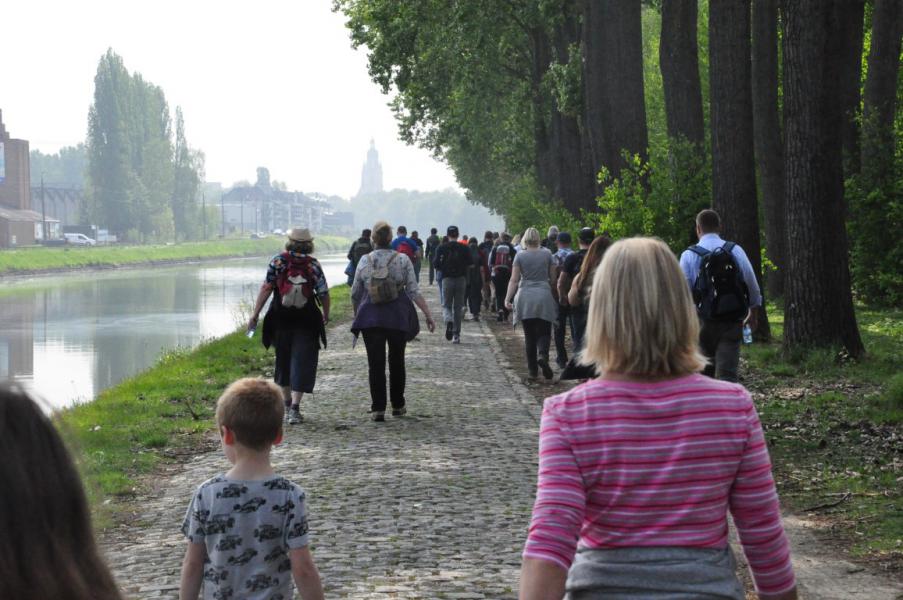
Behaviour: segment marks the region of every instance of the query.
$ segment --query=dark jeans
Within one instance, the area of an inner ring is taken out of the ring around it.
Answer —
[[[710,360],[704,371],[705,375],[722,380],[733,382],[738,382],[738,368],[741,342],[742,338],[742,322],[729,322],[707,321],[701,321],[700,344],[702,353]]]
[[[508,318],[509,312],[505,307],[504,303],[507,293],[510,280],[510,272],[501,272],[492,276],[492,280],[495,287],[496,309],[504,318]]]
[[[436,274],[435,268],[432,261],[432,257],[427,259],[429,267],[429,285],[433,284]]]
[[[362,330],[368,360],[369,382],[371,397],[371,411],[385,411],[387,404],[386,379],[386,358],[388,345],[388,355],[391,405],[393,409],[399,409],[405,406],[404,390],[406,382],[405,359],[406,335],[404,331],[382,328],[368,328]]]
[[[538,359],[543,359],[548,362],[551,341],[552,323],[541,319],[524,319],[522,323],[524,330],[525,349],[529,375],[534,376],[538,375]]]
[[[415,276],[415,280],[419,283],[420,279],[420,275],[422,266],[422,260],[414,260],[413,263]]]
[[[477,316],[480,314],[482,306],[482,279],[477,267],[477,273],[471,272],[468,273],[467,301],[469,310],[471,314]]]
[[[585,306],[571,307],[570,318],[575,352],[580,352],[583,348],[583,340],[587,323],[587,311]]]
[[[278,331],[276,335],[275,352],[276,359],[275,364],[274,380],[276,384],[282,387],[290,386],[293,392],[312,393],[314,388],[318,363],[319,345],[318,332],[302,329],[287,329]]]
[[[568,318],[570,311],[570,307],[558,305],[558,317],[557,321],[554,325],[554,336],[556,351],[556,360],[561,367],[568,362],[567,352],[565,343]]]

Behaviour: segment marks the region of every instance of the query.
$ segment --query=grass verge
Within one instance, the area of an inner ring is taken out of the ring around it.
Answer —
[[[98,527],[109,525],[117,510],[117,500],[126,500],[141,490],[140,478],[164,463],[197,451],[204,443],[205,436],[212,431],[215,403],[222,390],[235,379],[247,376],[272,376],[273,354],[262,346],[259,332],[249,340],[242,330],[203,344],[193,350],[175,350],[162,356],[156,366],[103,392],[93,401],[64,410],[56,415],[56,420],[78,463]],[[330,290],[333,321],[346,320],[351,314],[350,289],[341,284]]]
[[[868,356],[855,362],[839,351],[819,350],[786,357],[779,343],[747,345],[742,352],[748,367],[743,383],[753,392],[768,439],[782,501],[795,512],[807,514],[824,523],[826,535],[852,551],[854,555],[879,563],[882,567],[895,570],[903,568],[903,384],[903,312],[897,310],[874,310],[859,306],[856,313]],[[783,315],[777,306],[768,307],[775,340],[780,340],[783,330]]]
[[[183,261],[222,257],[259,256],[278,253],[283,247],[284,238],[274,236],[258,240],[246,239],[233,239],[165,245],[152,245],[76,247],[35,247],[0,251],[0,276],[5,275],[32,273],[57,269],[72,269],[86,267],[112,267],[130,264]],[[345,250],[350,241],[343,237],[323,235],[316,238],[315,244],[319,253]]]

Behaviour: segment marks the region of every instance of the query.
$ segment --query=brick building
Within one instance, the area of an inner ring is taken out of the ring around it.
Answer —
[[[0,247],[31,245],[42,237],[42,215],[32,210],[30,180],[29,141],[11,138],[4,125],[0,110]]]

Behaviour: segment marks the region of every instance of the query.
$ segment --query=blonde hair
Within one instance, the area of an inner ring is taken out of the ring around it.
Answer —
[[[650,238],[632,238],[616,242],[608,249],[595,273],[591,294],[585,338],[586,346],[581,356],[582,364],[596,366],[597,372],[658,377],[663,376],[679,376],[701,371],[706,363],[698,348],[699,323],[686,280],[674,255],[661,240]]]
[[[517,234],[512,238],[511,242],[513,246],[517,246],[520,245],[521,238],[521,234]]]
[[[524,233],[521,239],[521,245],[527,248],[538,248],[540,245],[540,235],[537,229],[530,227]]]
[[[392,227],[388,222],[381,220],[375,223],[372,229],[371,238],[375,247],[383,248],[387,248],[391,245],[392,237]]]
[[[233,431],[236,441],[253,450],[266,450],[274,443],[281,430],[285,407],[284,408],[282,392],[275,384],[261,379],[242,378],[229,385],[217,402],[216,411],[216,421],[218,426],[224,426]]]

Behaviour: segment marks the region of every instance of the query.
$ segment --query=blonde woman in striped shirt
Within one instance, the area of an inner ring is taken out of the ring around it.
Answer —
[[[795,600],[796,586],[767,449],[758,415],[748,392],[740,385],[710,379],[699,374],[705,364],[697,346],[699,323],[679,264],[667,246],[659,240],[635,238],[617,242],[608,250],[594,277],[582,360],[604,375],[545,402],[541,426],[537,493],[521,574],[521,600],[585,600],[599,598],[673,600],[695,598],[743,600],[745,594],[735,574],[736,565],[728,544],[727,512],[732,514],[761,599]]]

